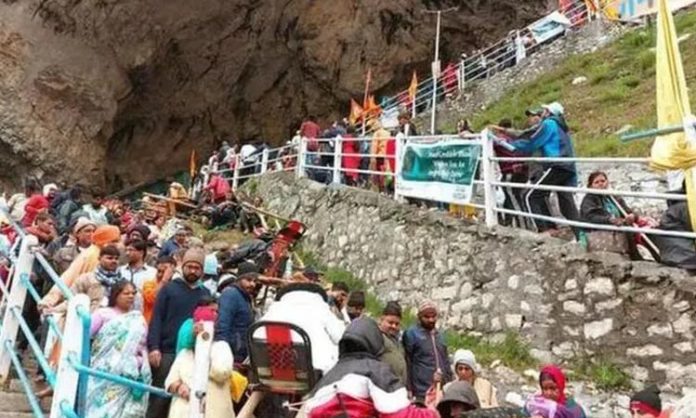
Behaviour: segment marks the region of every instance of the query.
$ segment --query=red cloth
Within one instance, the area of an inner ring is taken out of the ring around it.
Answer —
[[[358,148],[358,141],[348,140],[350,141],[342,141],[342,153],[345,155],[342,158],[342,166],[344,170],[358,169],[360,166],[360,162],[361,158],[358,156],[345,156],[346,154],[350,154],[354,155],[359,153]],[[345,176],[350,178],[356,183],[358,178],[359,173],[352,171],[344,171]],[[349,135],[345,135],[345,139],[352,139],[353,137]]]
[[[443,84],[444,92],[447,94],[451,93],[457,89],[458,82],[456,66],[452,63],[449,63],[442,73],[441,78],[441,83]]]
[[[33,194],[27,201],[25,208],[25,214],[22,220],[22,224],[24,227],[28,227],[32,225],[38,213],[48,208],[49,204],[47,198],[40,194]]]
[[[386,147],[386,153],[387,157],[386,159],[388,163],[389,167],[388,168],[391,173],[395,173],[395,163],[396,145],[396,141],[393,137],[387,140]]]
[[[201,306],[194,309],[193,317],[194,323],[204,322],[206,321],[215,322],[217,318],[217,312],[212,308],[208,306]]]
[[[556,402],[562,405],[566,405],[566,397],[565,393],[566,383],[566,379],[564,374],[562,370],[558,367],[554,365],[548,365],[542,368],[540,376],[540,384],[541,380],[545,374],[550,376],[553,380],[557,386],[559,391],[559,399],[556,400]]]
[[[367,397],[363,398],[342,393],[339,397],[335,396],[331,398],[324,404],[311,410],[308,414],[308,418],[318,418],[344,416],[347,418],[362,418],[367,417],[390,418],[435,418],[439,416],[437,412],[430,409],[420,408],[414,405],[407,405],[392,412],[388,412],[380,411],[374,401]],[[383,407],[390,404],[388,398],[385,403],[379,406]]]
[[[214,203],[219,203],[225,200],[227,194],[230,190],[230,185],[225,179],[218,175],[212,175],[206,188],[206,189],[211,191]]]
[[[500,161],[499,163],[500,169],[503,174],[519,174],[528,175],[528,166],[525,162],[519,161]],[[496,157],[506,158],[519,157],[523,157],[527,156],[526,154],[509,150],[500,145],[494,144],[494,150]],[[507,142],[512,142],[512,138],[499,132],[496,137],[501,140]]]
[[[314,122],[310,121],[306,121],[301,124],[300,130],[300,135],[307,138],[318,138],[321,134],[321,127]]]

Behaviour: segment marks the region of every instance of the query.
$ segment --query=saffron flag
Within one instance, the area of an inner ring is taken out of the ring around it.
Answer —
[[[374,95],[370,95],[368,98],[366,107],[364,108],[364,112],[368,115],[377,115],[381,114],[382,110],[380,106],[376,104]]]
[[[417,92],[418,84],[417,75],[415,70],[412,77],[411,83],[408,89],[408,94],[409,100],[413,102],[415,100]]]
[[[350,124],[355,125],[362,117],[363,112],[363,108],[353,99],[351,97],[350,104],[350,111],[349,120]]]
[[[668,4],[668,0],[659,0],[657,31],[656,63],[656,99],[658,128],[664,128],[676,125],[686,125],[693,124],[694,119],[691,112],[684,72],[681,59],[673,17]],[[694,177],[696,173],[696,133],[693,126],[688,126],[685,131],[658,136],[653,144],[651,151],[650,166],[659,170],[684,170],[683,174],[686,181],[686,189],[688,208],[692,227],[696,228],[696,194],[694,188],[696,184]],[[676,176],[678,185],[682,176]],[[676,186],[673,180],[671,186]]]

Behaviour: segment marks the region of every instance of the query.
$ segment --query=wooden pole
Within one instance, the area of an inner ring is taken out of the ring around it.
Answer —
[[[143,195],[149,197],[156,199],[163,200],[167,202],[173,203],[193,209],[197,209],[197,206],[190,203],[167,197],[159,195],[157,195],[145,192]]]

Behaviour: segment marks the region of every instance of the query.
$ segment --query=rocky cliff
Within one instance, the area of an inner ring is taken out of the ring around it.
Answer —
[[[464,50],[479,47],[540,16],[547,8],[549,0],[340,0],[72,0],[0,0],[0,128],[0,183],[17,185],[21,176],[31,175],[52,180],[80,180],[112,189],[183,169],[192,148],[206,154],[221,138],[283,140],[306,114],[313,113],[326,120],[345,113],[349,96],[360,97],[367,68],[372,68],[374,90],[381,94],[404,88],[414,67],[422,74],[428,71],[434,33],[434,17],[421,11],[428,8],[459,6],[459,10],[443,18],[443,56],[455,57]]]

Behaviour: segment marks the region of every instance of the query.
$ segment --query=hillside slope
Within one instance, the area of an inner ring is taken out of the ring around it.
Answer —
[[[511,118],[516,125],[523,125],[524,119],[523,110],[556,100],[563,103],[576,145],[576,152],[582,156],[647,156],[651,144],[650,140],[636,141],[627,144],[621,143],[616,132],[630,124],[634,130],[656,126],[655,83],[655,26],[628,31],[616,41],[594,52],[572,56],[553,69],[526,83],[521,84],[507,92],[502,99],[489,104],[473,114],[455,116],[469,118],[476,129],[483,128],[486,124],[495,123],[502,118]],[[694,87],[696,80],[696,11],[687,11],[675,17],[685,71],[688,85]],[[442,120],[454,120],[451,109],[443,112]],[[584,76],[588,81],[574,85],[573,80]],[[691,93],[692,108],[696,103],[696,94]],[[453,126],[443,126],[443,130],[451,130]]]

